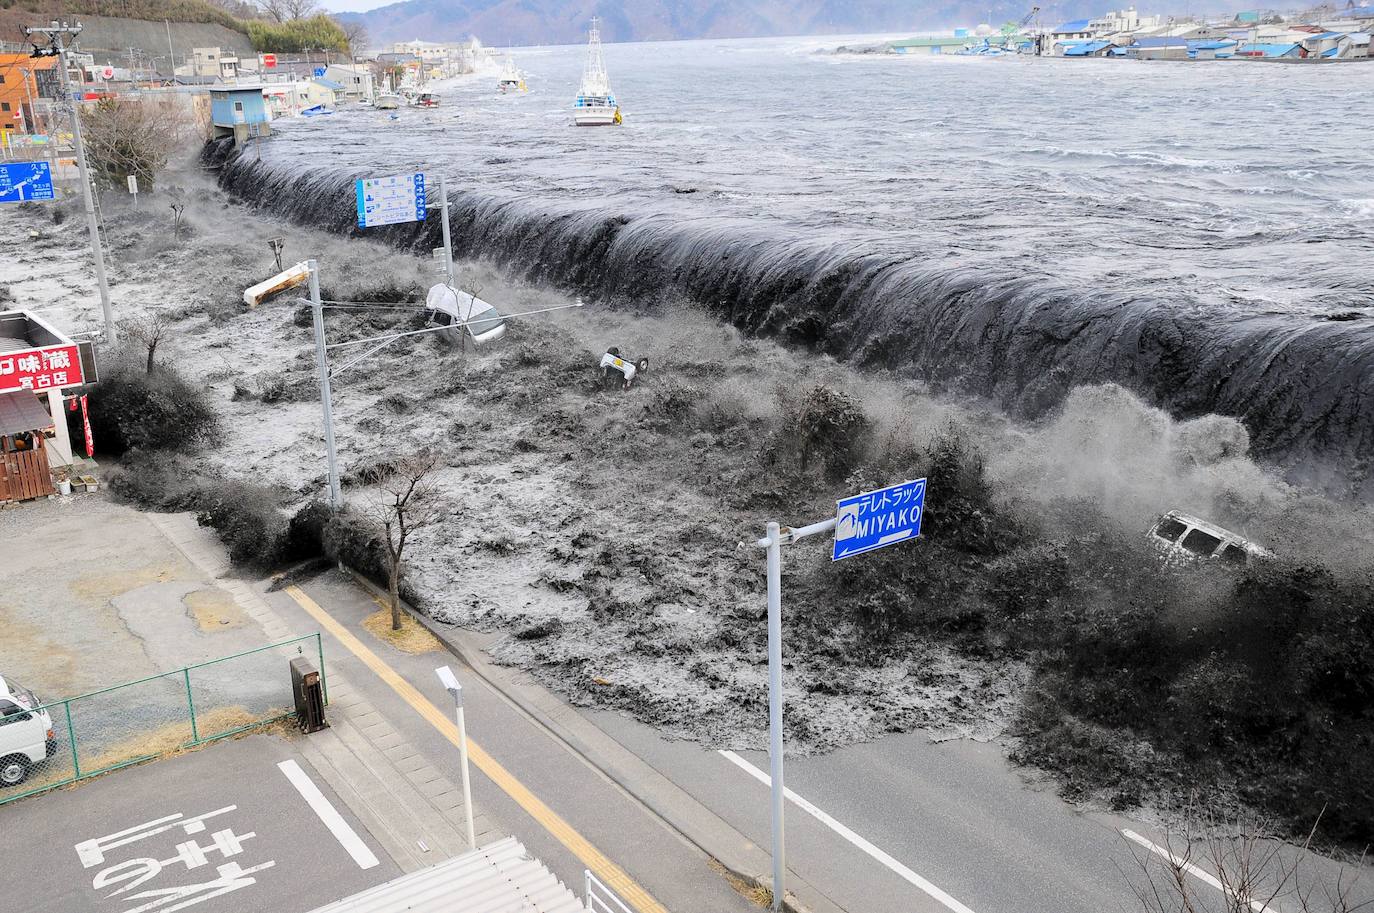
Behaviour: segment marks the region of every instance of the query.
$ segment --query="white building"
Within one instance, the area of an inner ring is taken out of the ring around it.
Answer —
[[[189,64],[189,72],[182,72],[188,67],[177,67],[177,74],[226,80],[235,79],[239,73],[239,59],[232,52],[226,55],[219,47],[193,48]]]
[[[423,62],[429,64],[441,63],[456,55],[458,45],[422,41],[418,39],[408,42],[398,42],[393,44],[390,49],[392,53],[403,54],[411,54],[419,58]]]
[[[372,98],[376,95],[373,83],[373,75],[371,69],[363,65],[341,64],[331,64],[326,68],[325,79],[343,86],[338,94],[342,99],[353,101]]]
[[[1089,20],[1089,29],[1093,34],[1106,36],[1121,33],[1132,33],[1142,29],[1150,29],[1161,25],[1161,16],[1141,17],[1133,5],[1123,10],[1111,12]]]

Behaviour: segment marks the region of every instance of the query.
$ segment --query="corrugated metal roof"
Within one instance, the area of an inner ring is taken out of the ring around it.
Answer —
[[[1052,32],[1055,34],[1061,34],[1082,32],[1087,31],[1091,20],[1086,19],[1067,22],[1062,24]]]
[[[1300,47],[1296,44],[1247,44],[1238,51],[1241,56],[1254,55],[1269,57],[1281,57],[1293,53]]]
[[[515,838],[509,837],[434,866],[405,875],[355,895],[317,909],[311,913],[487,913],[583,913],[584,906],[542,863],[530,856]]]
[[[1102,50],[1110,46],[1112,42],[1106,41],[1087,41],[1066,48],[1064,52],[1064,56],[1089,56]]]
[[[34,393],[22,390],[14,393],[0,394],[0,433],[5,435],[48,428],[54,424],[54,420],[42,406]]]
[[[1189,46],[1196,50],[1219,50],[1235,46],[1237,42],[1233,40],[1208,40],[1206,41],[1192,41],[1188,42]]]
[[[1190,42],[1181,37],[1163,36],[1153,36],[1149,37],[1142,37],[1134,39],[1134,46],[1144,48],[1182,47],[1187,46]]]

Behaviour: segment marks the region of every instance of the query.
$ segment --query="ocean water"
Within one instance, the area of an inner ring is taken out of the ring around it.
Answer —
[[[1370,494],[1364,456],[1374,444],[1374,160],[1368,101],[1374,94],[1374,64],[1298,65],[827,54],[818,51],[850,40],[793,39],[608,45],[604,57],[626,119],[622,128],[575,129],[570,116],[585,49],[571,46],[516,51],[531,92],[498,97],[495,74],[444,84],[442,107],[387,114],[358,108],[331,117],[277,122],[260,155],[217,156],[223,183],[241,195],[299,218],[350,230],[353,178],[419,169],[448,178],[458,252],[490,258],[522,274],[612,300],[688,298],[747,330],[993,398],[1031,417],[1049,411],[1078,383],[1115,380],[1182,417],[1217,411],[1244,419],[1256,452],[1298,478],[1359,496]],[[387,229],[399,244],[429,245],[436,228]]]

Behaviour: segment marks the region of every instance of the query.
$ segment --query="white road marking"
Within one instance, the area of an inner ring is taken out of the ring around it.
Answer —
[[[1168,849],[1152,842],[1147,838],[1129,829],[1122,829],[1121,833],[1127,838],[1166,860],[1219,891],[1248,905],[1254,913],[1279,913],[1276,908],[1271,907],[1258,900],[1241,896],[1232,889],[1226,888],[1215,876],[1174,854]]]
[[[784,788],[784,794],[790,801],[828,827],[859,849],[938,902],[954,913],[975,913],[971,909],[954,898],[799,795],[789,788]],[[730,750],[719,750],[718,753],[771,789],[771,777]]]
[[[280,769],[342,846],[362,869],[366,870],[379,864],[379,860],[321,792],[295,760],[291,759],[277,764]]]

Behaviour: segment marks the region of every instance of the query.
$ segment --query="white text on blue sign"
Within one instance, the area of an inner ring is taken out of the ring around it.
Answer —
[[[881,548],[919,536],[924,509],[924,502],[927,480],[923,478],[846,498],[837,502],[836,525],[832,560],[837,560]]]

